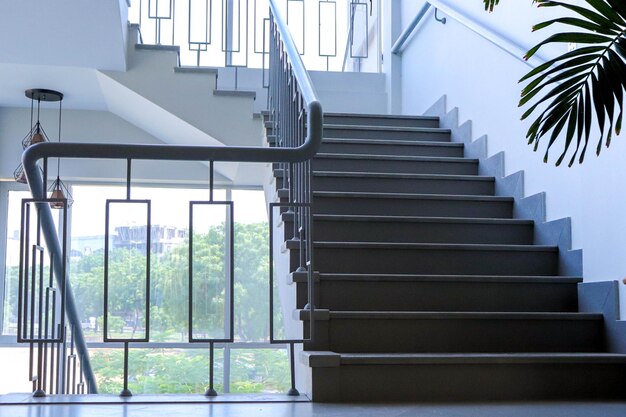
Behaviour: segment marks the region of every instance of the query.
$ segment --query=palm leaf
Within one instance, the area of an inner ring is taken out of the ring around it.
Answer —
[[[492,12],[495,6],[499,4],[499,0],[483,0],[485,6],[485,10],[491,12]]]
[[[585,7],[561,1],[537,0],[538,7],[562,7],[574,15],[549,20],[535,26],[533,30],[540,30],[557,23],[573,31],[553,34],[527,52],[525,59],[530,58],[545,45],[557,43],[577,43],[585,46],[562,55],[539,66],[524,76],[520,81],[528,83],[521,93],[520,106],[532,103],[522,116],[524,120],[537,111],[541,111],[529,128],[527,135],[528,142],[537,150],[542,137],[549,134],[544,157],[547,162],[550,149],[564,132],[563,149],[555,164],[560,165],[575,142],[575,147],[569,162],[570,167],[577,158],[582,163],[591,137],[592,125],[597,126],[599,131],[596,153],[600,153],[602,145],[609,147],[613,133],[617,135],[621,132],[624,104],[624,90],[626,84],[626,7],[621,0],[585,0]]]

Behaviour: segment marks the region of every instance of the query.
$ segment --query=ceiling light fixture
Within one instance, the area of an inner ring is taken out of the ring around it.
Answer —
[[[25,96],[31,100],[31,129],[22,141],[23,150],[36,144],[50,141],[40,122],[40,118],[41,102],[59,102],[58,119],[58,142],[61,143],[62,107],[63,94],[55,90],[43,89],[30,89],[25,91]],[[64,208],[66,203],[69,208],[72,204],[73,200],[68,188],[60,179],[60,157],[57,160],[57,176],[48,190],[50,193],[49,200],[55,200],[50,202],[50,207],[56,209]],[[13,174],[17,182],[27,183],[27,179],[22,165],[20,164]],[[36,122],[33,125],[34,113],[34,104],[36,100],[37,106]]]

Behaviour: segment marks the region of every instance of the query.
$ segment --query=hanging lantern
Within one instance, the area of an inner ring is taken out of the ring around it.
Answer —
[[[25,149],[32,145],[50,141],[40,122],[40,118],[41,102],[59,102],[59,141],[60,139],[61,102],[63,98],[63,94],[57,91],[45,89],[30,89],[25,91],[25,95],[31,100],[31,112],[30,129],[26,136],[22,139],[22,147]],[[17,182],[22,183],[27,183],[25,173],[21,163],[14,172],[14,177]],[[35,115],[35,110],[34,105],[35,101],[37,102],[36,115],[36,121],[33,125],[33,119]]]
[[[27,179],[24,170],[23,166],[20,162],[20,164],[16,169],[13,174],[15,181],[19,183],[26,184],[27,184]]]
[[[50,207],[54,209],[63,209],[67,203],[68,208],[72,206],[73,202],[73,199],[66,185],[61,181],[58,175],[56,179],[52,184],[48,190],[50,194],[49,196],[49,200],[56,200],[50,202]]]

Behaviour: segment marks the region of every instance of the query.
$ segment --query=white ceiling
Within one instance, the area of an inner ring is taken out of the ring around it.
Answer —
[[[96,110],[108,110],[98,80],[98,71],[94,69],[77,67],[67,67],[44,65],[10,64],[0,63],[0,107],[29,107],[32,101],[25,96],[25,90],[33,88],[45,88],[59,91],[64,94],[63,107],[66,108]],[[58,106],[58,103],[45,103],[41,106]]]
[[[0,16],[0,107],[30,107],[30,101],[24,95],[25,90],[31,88],[46,88],[64,92],[63,107],[99,110],[106,109],[97,78],[97,70],[126,70],[125,45],[127,10],[125,0],[20,0],[2,2]]]

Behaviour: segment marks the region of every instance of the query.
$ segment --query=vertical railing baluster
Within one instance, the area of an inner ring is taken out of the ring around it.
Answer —
[[[226,201],[214,201],[214,161],[209,160],[209,201],[189,201],[189,216],[188,265],[188,321],[188,343],[209,343],[209,385],[205,391],[205,396],[213,397],[218,395],[215,386],[215,343],[232,343],[234,339],[234,221],[234,205],[230,198],[231,194],[227,193]],[[194,210],[195,206],[225,206],[224,237],[229,243],[224,242],[224,272],[225,276],[224,299],[224,316],[223,329],[226,334],[221,338],[207,338],[208,333],[203,337],[196,337],[194,330],[194,274]]]
[[[214,387],[214,343],[212,340],[209,344],[209,386],[205,393],[205,396],[213,397],[218,395]]]
[[[146,343],[150,341],[150,317],[151,259],[151,200],[146,199],[142,200],[131,199],[132,158],[126,158],[127,163],[126,174],[126,199],[107,199],[105,210],[104,265],[104,292],[103,296],[104,302],[103,339],[104,343],[115,342],[123,343],[123,358],[124,362],[123,367],[123,388],[119,395],[122,397],[128,397],[133,396],[128,384],[129,378],[129,345],[131,342],[140,343]],[[143,337],[135,337],[134,333],[129,337],[109,337],[109,289],[110,285],[109,281],[110,231],[110,223],[111,205],[124,204],[145,205],[145,283],[143,290],[145,295],[144,326]]]
[[[124,344],[123,361],[123,388],[120,394],[121,397],[131,397],[132,393],[128,386],[129,372],[129,342],[125,340]]]
[[[82,371],[82,365],[83,361],[81,355],[79,359],[80,359],[79,363],[80,367],[78,372],[79,374],[78,393],[79,394],[85,394],[85,386],[84,375]]]

